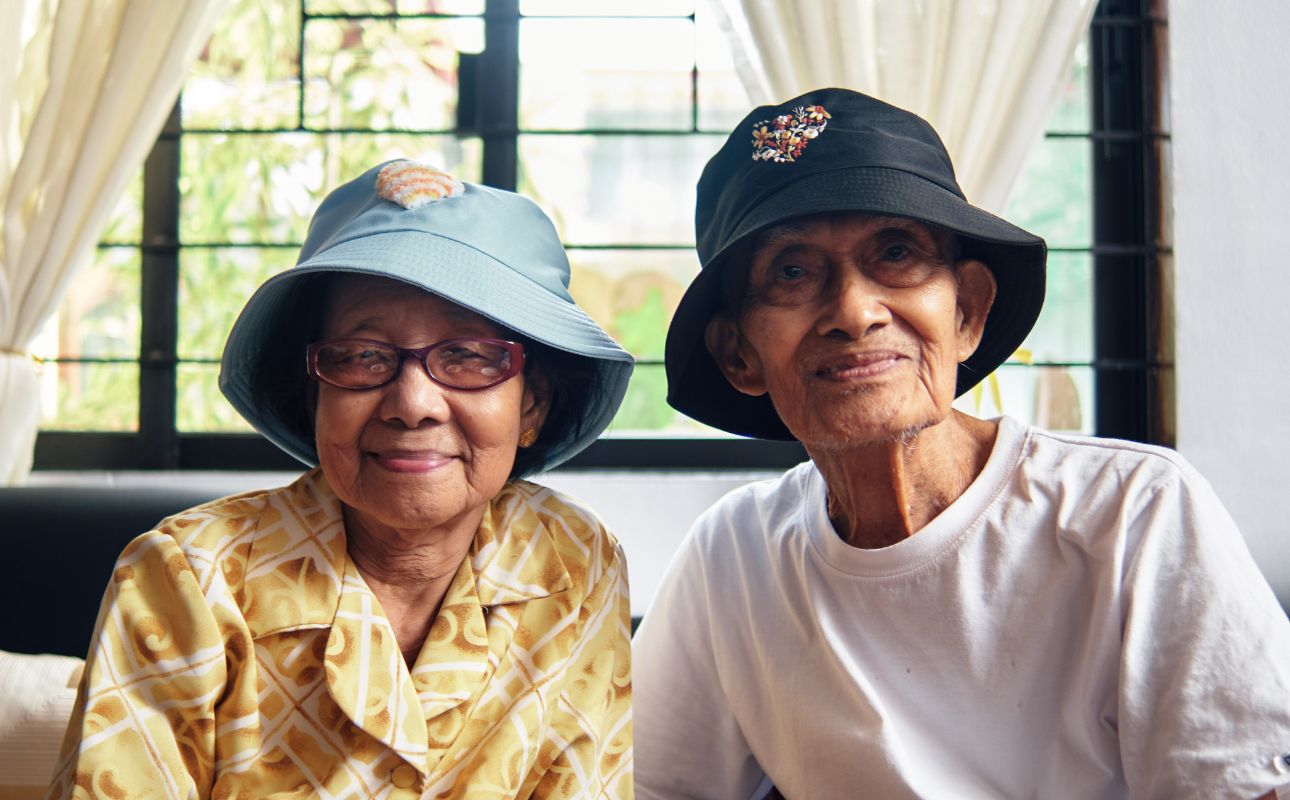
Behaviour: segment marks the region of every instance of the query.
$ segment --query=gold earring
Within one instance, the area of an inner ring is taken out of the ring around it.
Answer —
[[[523,432],[520,437],[518,444],[520,448],[527,448],[534,444],[538,436],[537,429],[530,429]]]

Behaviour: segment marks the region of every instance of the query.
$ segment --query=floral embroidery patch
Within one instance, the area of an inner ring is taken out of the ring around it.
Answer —
[[[800,156],[809,142],[823,132],[831,116],[822,105],[796,107],[789,113],[755,123],[752,130],[753,159],[781,163],[792,163]]]
[[[464,184],[446,173],[417,162],[402,160],[387,164],[377,175],[376,188],[378,196],[402,206],[409,210],[415,209],[444,198],[460,196],[464,191]]]

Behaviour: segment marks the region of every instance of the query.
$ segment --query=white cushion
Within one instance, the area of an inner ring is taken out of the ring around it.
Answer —
[[[83,666],[82,659],[56,655],[27,655],[0,651],[0,800],[42,797],[50,781],[68,720],[74,707],[77,686]]]

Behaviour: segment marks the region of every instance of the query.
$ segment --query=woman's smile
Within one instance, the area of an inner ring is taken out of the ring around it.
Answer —
[[[368,451],[367,457],[383,468],[392,472],[405,473],[426,473],[435,471],[444,467],[455,461],[457,457],[431,449],[403,449],[391,448],[377,451]]]

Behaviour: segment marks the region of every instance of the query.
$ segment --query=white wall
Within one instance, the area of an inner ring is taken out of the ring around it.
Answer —
[[[1209,479],[1234,516],[1263,569],[1283,599],[1290,597],[1290,453],[1290,363],[1290,106],[1290,57],[1286,38],[1290,31],[1290,5],[1282,0],[1243,0],[1239,3],[1176,0],[1168,5],[1172,124],[1178,449]]]

